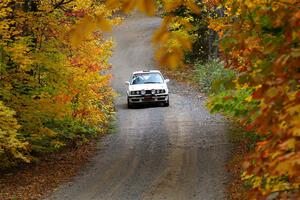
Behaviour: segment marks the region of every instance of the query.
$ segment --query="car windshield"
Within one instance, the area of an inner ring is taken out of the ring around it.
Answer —
[[[141,73],[139,74],[134,74],[131,82],[132,85],[141,84],[156,84],[163,83],[163,79],[160,73]]]

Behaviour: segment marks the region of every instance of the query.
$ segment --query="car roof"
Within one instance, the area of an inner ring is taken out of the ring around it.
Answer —
[[[160,73],[160,74],[162,73],[158,70],[144,70],[140,71],[136,71],[132,73],[134,74],[138,74],[147,73]]]

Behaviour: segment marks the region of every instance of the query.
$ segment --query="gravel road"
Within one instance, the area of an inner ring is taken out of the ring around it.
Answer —
[[[228,126],[220,116],[211,115],[205,108],[203,99],[199,98],[191,89],[181,85],[172,80],[170,84],[170,107],[145,107],[134,109],[127,109],[125,92],[126,88],[124,83],[133,71],[143,69],[156,69],[153,59],[153,50],[151,46],[151,35],[154,29],[158,27],[161,19],[146,17],[140,14],[135,14],[130,17],[119,27],[112,32],[117,43],[112,60],[114,78],[112,84],[114,88],[121,95],[116,99],[117,115],[116,128],[115,133],[107,136],[100,141],[97,153],[84,168],[81,173],[70,182],[57,189],[49,199],[80,200],[120,200],[151,199],[190,200],[194,199],[205,200],[220,200],[225,199],[224,193],[228,176],[225,170],[224,165],[230,154],[230,145],[227,138]]]

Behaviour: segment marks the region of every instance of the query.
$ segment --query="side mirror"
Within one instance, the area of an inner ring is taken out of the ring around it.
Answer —
[[[130,82],[129,81],[125,81],[126,86],[127,85],[130,85]]]
[[[169,83],[171,81],[169,79],[165,79],[165,83]]]

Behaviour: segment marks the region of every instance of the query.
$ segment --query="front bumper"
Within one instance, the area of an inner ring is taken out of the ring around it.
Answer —
[[[128,96],[128,102],[131,103],[137,104],[140,103],[148,103],[163,102],[167,102],[169,98],[169,95],[167,94],[161,94],[159,95],[136,95]]]

